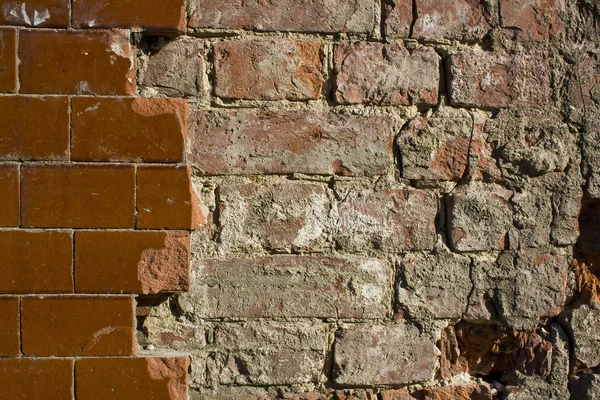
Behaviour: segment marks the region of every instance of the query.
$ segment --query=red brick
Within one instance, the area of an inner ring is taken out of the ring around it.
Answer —
[[[69,26],[70,0],[28,0],[24,2],[13,1],[9,2],[3,2],[2,7],[2,12],[0,15],[0,25],[8,25],[27,26],[39,28],[66,28]]]
[[[136,88],[135,81],[134,54],[126,32],[100,31],[77,32],[69,31],[21,31],[19,42],[21,93],[87,94],[110,95],[126,95],[135,94]]]
[[[67,97],[40,97],[10,96],[8,97],[0,97],[0,107],[3,111],[0,115],[0,158],[7,160],[68,160],[69,152],[69,106]]]
[[[384,31],[386,36],[406,38],[410,37],[410,32],[413,20],[413,0],[391,0],[383,2],[382,6],[384,10]]]
[[[139,167],[137,171],[137,209],[138,213],[137,224],[137,229],[197,229],[205,226],[206,218],[200,208],[199,200],[192,187],[191,171],[190,167],[173,167],[154,166],[150,167]]]
[[[184,291],[189,289],[189,258],[190,240],[188,232],[140,232],[80,231],[75,233],[75,285],[77,293],[151,293]]]
[[[19,226],[20,222],[20,211],[19,207],[20,199],[19,176],[19,165],[0,164],[0,193],[2,193],[2,197],[0,197],[0,226],[10,227],[11,226]]]
[[[183,162],[184,136],[187,132],[187,119],[188,107],[186,102],[181,99],[124,98],[120,99],[74,98],[72,102],[73,125],[72,130],[72,159],[78,161],[122,161],[145,162]]]
[[[81,359],[76,361],[76,398],[84,400],[101,400],[160,399],[187,400],[188,382],[187,373],[190,359],[182,357],[172,358],[117,358]]]
[[[280,0],[276,2],[249,1],[241,3],[237,0],[195,0],[196,8],[189,21],[189,28],[196,28],[245,29],[259,31],[286,31],[332,33],[344,32],[353,33],[370,33],[374,29],[376,8],[374,2],[370,0],[316,0],[309,3],[303,3],[296,0]]]
[[[438,97],[440,74],[440,58],[433,49],[424,47],[410,52],[398,43],[386,44],[371,42],[341,43],[336,47],[334,57],[336,84],[335,99],[340,104],[358,104],[362,103],[384,105],[434,105],[438,103]]]
[[[558,13],[565,10],[565,0],[500,0],[500,6],[502,27],[516,29],[516,33],[517,37],[529,41],[542,41],[557,38],[565,31],[565,25]]]
[[[170,31],[177,30],[182,32],[185,28],[185,7],[184,0],[170,0],[166,2],[162,0],[146,0],[142,2],[134,0],[75,0],[73,4],[73,26],[80,28],[86,27],[103,28],[131,28],[138,27],[153,31]]]
[[[135,169],[129,166],[77,166],[24,166],[22,170],[22,200],[21,209],[22,225],[26,227],[114,228],[132,228],[134,225]]]
[[[123,356],[133,354],[135,350],[134,307],[132,297],[72,297],[27,297],[22,299],[22,330],[23,352],[29,356]]]
[[[15,29],[3,28],[0,31],[0,92],[16,92],[17,88],[17,66],[16,43],[17,33]]]
[[[423,400],[493,400],[493,395],[489,384],[469,384],[467,385],[462,385],[439,387],[431,388],[423,390]]]
[[[196,115],[198,122],[192,141],[190,162],[204,174],[287,174],[296,172],[309,174],[361,176],[371,176],[383,173],[393,164],[392,149],[395,122],[389,117],[375,116],[343,115],[331,112],[313,111],[272,111],[241,110],[228,112],[201,112]]]
[[[0,282],[0,293],[73,293],[72,262],[72,241],[71,234],[67,232],[47,231],[30,231],[12,230],[10,231],[0,231],[0,252],[3,256],[0,261],[0,274],[3,278]]]
[[[52,400],[73,400],[73,379],[74,361],[66,359],[39,359],[17,358],[15,359],[0,359],[0,382],[3,382],[1,395],[3,399]]]
[[[321,43],[295,40],[246,40],[222,42],[214,44],[215,60],[215,94],[219,97],[227,99],[264,100],[310,100],[320,98],[322,86],[324,84]]]
[[[20,356],[20,329],[19,306],[19,299],[15,297],[0,297],[0,357]]]
[[[514,55],[497,54],[486,52],[467,51],[451,55],[448,60],[449,70],[449,93],[451,105],[460,106],[485,107],[503,107],[515,105],[538,107],[545,105],[551,100],[551,71],[547,54],[540,53],[521,53]]]

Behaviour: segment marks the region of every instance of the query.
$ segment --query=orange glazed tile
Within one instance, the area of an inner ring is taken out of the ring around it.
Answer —
[[[67,232],[47,231],[32,231],[13,230],[9,231],[0,231],[0,277],[0,293],[73,293],[72,256],[72,242],[71,233]]]
[[[22,190],[21,218],[22,226],[28,227],[85,228],[134,228],[135,171],[133,167],[117,165],[92,166],[88,165],[26,166],[22,168]]]
[[[19,335],[20,331],[19,310],[19,299],[16,297],[0,297],[0,357],[13,356],[20,356],[20,339]]]
[[[33,93],[119,95],[135,94],[135,81],[134,54],[128,37],[124,32],[102,31],[90,31],[82,32],[38,30],[34,31],[21,31],[19,42],[21,93]]]
[[[82,400],[130,400],[134,399],[187,400],[188,383],[187,374],[190,360],[186,357],[179,357],[175,358],[116,358],[86,359],[76,360],[76,398]]]
[[[73,381],[74,361],[66,359],[44,359],[14,358],[12,359],[0,359],[0,379],[1,385],[0,398],[8,400],[24,399],[31,400],[73,400]]]
[[[4,165],[0,164],[0,193],[3,193],[0,197],[0,226],[7,227],[19,226],[20,221],[19,212],[19,204],[20,200],[19,187],[19,166],[7,164]]]
[[[139,1],[133,0],[79,0],[74,2],[73,15],[73,22],[76,27],[114,27],[127,28],[140,27],[149,30],[165,30],[170,31],[174,30],[183,31],[185,27],[185,5],[183,0],[171,0],[167,2],[163,0],[145,0],[142,7]]]
[[[9,25],[26,26],[38,28],[44,27],[59,28],[67,28],[69,25],[70,15],[69,17],[70,5],[70,0],[27,0],[26,2],[12,1],[3,3],[0,15],[0,25]]]
[[[69,156],[69,106],[67,97],[48,97],[11,96],[7,97],[0,97],[0,154],[0,159],[11,160],[67,160]]]
[[[152,293],[185,291],[189,289],[189,280],[190,240],[188,232],[162,232],[80,231],[75,234],[75,269],[76,291],[80,293]]]
[[[150,167],[139,167],[137,173],[137,207],[138,213],[137,228],[142,229],[197,229],[205,225],[206,220],[200,207],[199,201],[192,188],[191,171],[190,167],[169,167],[154,166]]]
[[[133,300],[129,297],[72,297],[26,297],[22,299],[22,330],[23,352],[29,356],[118,356],[131,355],[135,350],[134,311]]]
[[[187,103],[181,99],[119,98],[121,99],[73,98],[72,159],[78,161],[122,161],[145,162],[182,162],[184,153],[184,138],[186,133]]]
[[[16,92],[17,88],[17,78],[16,69],[17,71],[16,40],[17,34],[15,29],[9,28],[0,28],[0,92]]]

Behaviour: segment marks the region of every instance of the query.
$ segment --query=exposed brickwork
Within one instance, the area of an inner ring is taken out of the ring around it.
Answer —
[[[5,25],[14,25],[27,27],[44,28],[65,28],[69,26],[70,1],[66,0],[33,0],[25,2],[14,2],[8,1],[2,3],[2,8],[0,16],[0,24]]]
[[[14,357],[20,355],[20,302],[19,298],[13,297],[0,297],[0,357]]]
[[[17,88],[17,60],[16,53],[17,41],[16,43],[17,36],[17,32],[15,29],[5,28],[1,28],[0,33],[0,92],[15,92]]]
[[[20,223],[20,196],[19,173],[19,169],[17,165],[5,164],[0,164],[0,192],[4,193],[0,203],[0,225],[5,227],[18,226]]]

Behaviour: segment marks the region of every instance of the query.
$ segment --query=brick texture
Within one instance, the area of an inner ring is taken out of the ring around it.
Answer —
[[[34,400],[68,400],[73,398],[72,395],[74,386],[73,381],[73,367],[74,361],[69,359],[46,359],[24,358],[15,358],[11,359],[0,359],[0,377],[5,384],[4,385],[2,396],[8,399],[13,399],[21,397]]]
[[[16,45],[17,31],[14,29],[9,29],[5,28],[0,30],[0,92],[16,92],[17,88],[17,62]]]
[[[0,192],[4,194],[0,202],[0,226],[8,227],[15,226],[19,226],[20,222],[20,199],[19,170],[18,165],[0,164]]]
[[[70,1],[66,0],[35,0],[24,2],[3,2],[0,17],[0,25],[13,25],[38,28],[65,28],[69,26]]]
[[[20,355],[20,318],[19,307],[20,309],[19,299],[15,297],[0,297],[0,357],[14,357]]]

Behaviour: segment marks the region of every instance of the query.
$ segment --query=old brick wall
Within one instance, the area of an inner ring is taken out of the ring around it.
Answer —
[[[421,400],[444,399],[600,399],[600,1],[591,0],[30,0],[0,2],[0,399],[88,400],[172,399]]]

